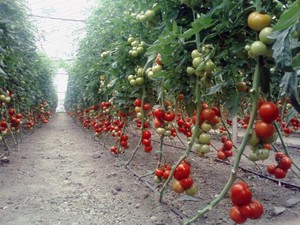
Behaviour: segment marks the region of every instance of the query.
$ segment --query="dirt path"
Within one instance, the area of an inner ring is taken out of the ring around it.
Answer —
[[[18,150],[13,153],[8,164],[0,165],[0,225],[31,225],[35,224],[44,225],[75,225],[79,224],[90,225],[95,224],[99,225],[120,224],[124,225],[153,224],[181,224],[176,216],[168,207],[158,204],[155,195],[126,170],[118,160],[112,156],[108,157],[109,152],[98,153],[100,158],[95,157],[100,145],[92,141],[90,135],[86,134],[64,114],[58,114],[44,127],[25,139],[21,144]]]

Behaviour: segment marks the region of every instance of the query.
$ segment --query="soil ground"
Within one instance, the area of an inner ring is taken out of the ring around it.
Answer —
[[[212,157],[201,158],[193,154],[190,158],[192,165],[192,175],[199,190],[196,196],[192,198],[182,194],[176,194],[168,188],[165,194],[163,205],[158,202],[158,191],[161,185],[153,183],[153,176],[146,176],[140,179],[132,173],[143,175],[153,171],[156,165],[156,152],[146,153],[142,150],[138,151],[130,165],[130,170],[125,167],[125,162],[132,156],[132,150],[138,141],[137,137],[131,139],[130,143],[133,147],[118,158],[114,156],[98,142],[94,141],[90,132],[85,132],[65,114],[56,114],[47,125],[39,129],[31,135],[27,136],[9,158],[10,162],[0,164],[0,225],[80,225],[107,225],[111,224],[132,225],[155,225],[181,224],[188,218],[195,215],[197,210],[209,203],[222,189],[230,173],[230,166],[214,161]],[[260,200],[264,206],[265,212],[262,218],[256,221],[248,220],[246,224],[267,225],[275,225],[279,224],[296,225],[300,224],[300,189],[288,189],[268,180],[240,171],[239,175],[245,179],[252,190],[254,198]],[[228,195],[218,206],[194,224],[233,224],[228,215],[231,205]],[[165,162],[173,163],[179,157],[182,152],[172,147],[165,147]],[[300,183],[291,172],[285,180],[294,183]],[[243,161],[244,167],[253,169],[253,165]],[[179,142],[170,142],[171,144],[180,146]],[[108,143],[109,148],[113,140],[109,138]],[[210,156],[215,156],[212,152]],[[158,144],[153,147],[157,148]]]

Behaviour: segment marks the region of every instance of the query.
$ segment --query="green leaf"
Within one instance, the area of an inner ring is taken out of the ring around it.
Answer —
[[[274,30],[281,30],[286,29],[295,23],[300,20],[300,0],[298,0],[292,4],[288,10],[283,13],[277,23],[274,27]]]
[[[216,86],[211,87],[208,94],[206,95],[211,95],[217,93],[221,88],[222,90],[222,87],[226,86],[227,83],[225,82],[223,82],[219,84],[214,85]]]
[[[297,72],[293,71],[294,72],[286,72],[284,76],[282,77],[280,85],[279,85],[281,89],[280,94],[280,96],[289,95],[296,92],[297,90],[298,79],[297,78]]]
[[[213,19],[207,16],[203,16],[198,18],[191,24],[192,26],[193,27],[182,34],[182,38],[184,38],[186,39],[191,37],[197,33],[198,33],[202,30],[208,28],[213,25]]]
[[[228,96],[228,100],[225,102],[224,107],[228,109],[229,111],[229,119],[231,119],[236,115],[237,115],[239,103],[240,102],[239,97],[239,95],[235,92],[231,92],[229,98]]]
[[[292,54],[290,46],[290,34],[292,27],[289,27],[291,28],[285,30],[279,31],[274,32],[270,37],[274,39],[276,38],[276,40],[273,45],[272,50],[273,48],[273,57],[278,65],[279,67],[283,68],[290,67],[292,64]]]
[[[292,60],[292,67],[295,68],[296,68],[300,69],[300,53],[298,53]]]

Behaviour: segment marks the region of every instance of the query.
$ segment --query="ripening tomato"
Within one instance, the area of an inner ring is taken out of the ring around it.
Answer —
[[[201,115],[201,117],[204,119],[202,120],[206,120],[210,121],[211,120],[216,116],[214,111],[211,109],[205,108],[207,109],[202,110]]]
[[[162,61],[162,57],[160,53],[158,53],[155,58],[155,63],[161,66],[163,65]]]
[[[274,133],[275,129],[273,125],[274,124],[263,122],[264,121],[259,121],[255,123],[255,132],[258,138],[265,139],[272,137],[273,133]]]
[[[256,31],[260,31],[264,28],[270,26],[271,22],[271,16],[267,14],[263,14],[259,12],[251,12],[253,13],[249,14],[247,21],[248,25],[252,30]]]
[[[181,186],[180,181],[179,181],[175,179],[173,182],[172,186],[172,190],[173,190],[177,193],[183,193],[184,192],[184,188]]]
[[[239,183],[235,183],[231,188],[230,193],[230,197],[233,203],[234,204],[239,206],[250,203],[252,197],[252,193],[250,189],[249,188],[246,183],[242,182],[237,182]]]
[[[259,109],[258,113],[261,118],[264,122],[271,123],[275,120],[276,120],[279,115],[279,110],[276,104],[272,102],[264,102]]]
[[[230,211],[230,218],[237,224],[241,224],[245,222],[246,222],[247,218],[246,218],[241,215],[240,208],[237,206],[235,206],[231,208]]]
[[[225,154],[222,150],[218,150],[217,157],[217,158],[221,160],[225,160],[226,158]]]

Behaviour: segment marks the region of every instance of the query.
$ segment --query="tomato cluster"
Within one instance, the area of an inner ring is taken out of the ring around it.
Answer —
[[[211,129],[217,129],[219,128],[220,118],[219,119],[220,114],[219,110],[215,107],[209,108],[207,104],[203,103],[205,104],[202,104],[202,108],[199,120],[199,125],[200,129],[196,130],[196,129],[195,125],[192,129],[192,133],[196,133],[196,137],[194,147],[195,151],[199,154],[200,157],[202,157],[210,151],[210,147],[211,137],[210,133],[209,133]],[[192,118],[193,125],[194,124],[196,124],[196,116],[195,114]]]
[[[136,117],[135,121],[137,125],[138,128],[149,128],[150,126],[150,125],[147,119],[145,119],[145,115],[148,114],[150,114],[151,107],[152,106],[148,103],[143,104],[143,108],[142,105],[142,100],[138,98],[134,101],[134,104],[135,108],[134,109],[136,113]],[[142,123],[143,120],[143,125]],[[143,119],[144,117],[144,121]]]
[[[266,14],[263,14],[259,12],[251,12],[253,13],[249,14],[247,22],[248,22],[248,26],[254,31],[259,32],[259,40],[254,41],[249,47],[248,44],[245,48],[248,52],[249,57],[253,58],[259,56],[267,56],[271,50],[267,45],[271,44],[275,41],[274,40],[268,37],[273,31],[273,30],[270,26],[272,20],[270,15]]]
[[[232,152],[233,144],[231,140],[230,140],[225,136],[224,135],[221,139],[221,140],[223,144],[222,148],[219,149],[217,155],[218,159],[224,160],[233,155],[233,150]]]
[[[142,140],[141,142],[144,146],[144,151],[147,152],[151,152],[152,150],[151,135],[151,131],[149,130],[144,130],[142,133]]]
[[[188,117],[183,118],[180,113],[179,115],[178,113],[176,120],[176,122],[178,126],[177,130],[181,133],[182,133],[187,137],[191,137],[192,135],[191,129],[192,123],[190,118]]]
[[[231,188],[230,192],[230,196],[231,200],[234,205],[230,210],[230,217],[235,223],[240,224],[244,223],[248,219],[259,219],[262,215],[264,211],[262,204],[258,201],[256,200],[252,200],[252,193],[247,184],[243,182],[239,182],[234,184]]]
[[[11,123],[10,125],[10,129],[14,131],[18,131],[20,128],[21,123],[22,125],[22,121],[23,115],[20,113],[16,114],[14,108],[10,108],[8,111],[10,123]]]
[[[176,137],[176,131],[172,123],[175,119],[176,116],[174,112],[169,110],[167,111],[166,111],[161,108],[156,108],[152,113],[154,117],[153,124],[156,129],[157,133],[160,135],[162,135],[170,137]]]
[[[174,180],[172,186],[172,188],[175,192],[179,193],[183,193],[184,192],[188,195],[195,195],[197,191],[197,189],[195,185],[194,184],[193,180],[190,176],[190,167],[191,167],[189,163],[185,161],[183,161],[175,168],[174,175],[173,173]]]
[[[271,164],[267,166],[267,169],[268,173],[273,175],[278,179],[280,179],[285,178],[288,171],[291,167],[292,163],[292,161],[288,156],[283,153],[279,152],[278,151],[275,155],[275,160],[277,161],[277,165]]]
[[[167,180],[169,177],[171,170],[171,166],[167,163],[162,166],[159,166],[161,167],[155,169],[154,172],[154,179],[156,183],[160,183],[163,180]]]

